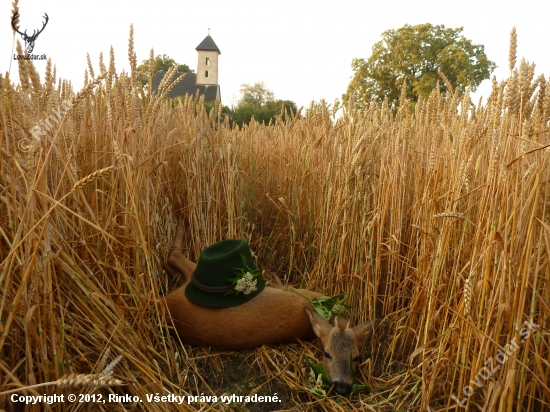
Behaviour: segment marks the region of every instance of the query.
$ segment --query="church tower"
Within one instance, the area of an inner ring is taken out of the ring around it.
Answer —
[[[218,56],[222,54],[210,35],[210,28],[208,35],[196,48],[198,55],[198,59],[196,79],[196,85],[218,85]]]

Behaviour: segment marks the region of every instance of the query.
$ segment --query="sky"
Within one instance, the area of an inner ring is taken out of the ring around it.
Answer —
[[[123,0],[97,0],[93,2],[49,0],[19,0],[21,30],[28,29],[29,34],[42,26],[44,12],[49,15],[49,23],[36,41],[34,54],[46,54],[57,67],[57,76],[71,80],[76,91],[83,86],[86,56],[89,52],[97,76],[99,69],[99,54],[103,51],[104,61],[108,67],[110,46],[114,47],[117,71],[129,70],[127,53],[130,23],[134,26],[134,40],[138,63],[148,58],[152,47],[157,54],[167,54],[179,63],[196,70],[198,45],[209,32],[222,53],[219,58],[219,81],[223,103],[230,106],[238,101],[240,84],[263,81],[278,99],[293,100],[299,107],[324,99],[330,103],[345,93],[352,76],[351,62],[353,58],[368,58],[382,32],[409,24],[442,24],[450,28],[464,27],[463,35],[474,43],[484,45],[486,54],[499,67],[492,73],[501,81],[509,76],[508,57],[510,33],[515,25],[518,36],[518,64],[522,57],[537,64],[535,74],[550,77],[549,29],[550,0],[525,0],[521,2],[505,0],[465,0],[450,2],[431,0],[353,1],[349,0],[323,1],[280,0],[276,2],[213,0],[207,2],[157,0],[153,2],[134,2]],[[13,60],[14,38],[11,28],[11,1],[3,0],[0,5],[0,73],[11,70],[11,78],[18,81],[17,62]],[[485,80],[474,95],[475,101],[481,96],[487,97],[491,89],[491,80]],[[46,61],[36,61],[35,65],[43,78]]]

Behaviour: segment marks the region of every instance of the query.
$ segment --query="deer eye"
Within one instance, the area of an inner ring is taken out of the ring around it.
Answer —
[[[330,360],[332,359],[332,357],[325,349],[324,353],[324,357]]]

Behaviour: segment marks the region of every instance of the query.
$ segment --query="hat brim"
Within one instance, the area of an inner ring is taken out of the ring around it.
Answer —
[[[189,301],[195,304],[208,307],[217,308],[222,308],[238,306],[249,301],[264,290],[266,284],[266,280],[257,280],[257,290],[247,295],[242,293],[226,295],[221,293],[217,294],[200,290],[191,282],[186,286],[185,295]]]

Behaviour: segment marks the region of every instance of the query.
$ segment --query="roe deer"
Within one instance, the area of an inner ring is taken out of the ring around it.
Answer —
[[[350,367],[350,355],[356,361],[360,345],[372,334],[373,325],[372,321],[352,328],[342,326],[343,320],[339,319],[333,327],[314,311],[309,300],[289,290],[285,290],[280,281],[273,287],[266,286],[261,292],[249,300],[237,306],[216,308],[198,305],[188,299],[185,291],[190,282],[197,265],[185,257],[182,252],[182,245],[185,231],[183,225],[179,223],[175,240],[164,269],[175,277],[178,271],[183,277],[179,287],[164,298],[177,333],[182,342],[197,346],[208,346],[218,348],[236,350],[252,348],[263,345],[314,339],[316,334],[321,338],[324,348],[326,369],[335,387],[336,392],[344,396],[350,392],[353,379],[353,372]],[[319,297],[323,294],[302,289],[297,290],[308,297]]]
[[[306,307],[306,311],[310,319],[314,332],[321,340],[323,348],[323,365],[331,380],[337,393],[344,396],[350,393],[352,388],[354,372],[357,367],[359,359],[359,351],[362,345],[372,335],[374,328],[374,320],[369,321],[350,328],[347,320],[340,318],[333,317],[334,326],[314,311]]]

